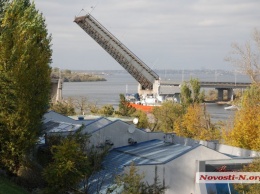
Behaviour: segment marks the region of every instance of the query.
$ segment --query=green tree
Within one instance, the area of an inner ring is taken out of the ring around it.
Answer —
[[[1,16],[4,10],[5,3],[9,1],[7,0],[0,0],[0,19],[1,17]],[[0,28],[1,30],[1,26]]]
[[[99,111],[99,113],[106,116],[110,116],[113,115],[114,111],[114,109],[112,105],[105,105],[102,107],[101,108]]]
[[[71,116],[76,114],[75,109],[73,105],[72,99],[68,99],[67,101],[58,101],[58,102],[51,105],[50,109],[56,112],[67,116]]]
[[[96,102],[94,103],[89,103],[89,107],[88,105],[90,113],[97,114],[99,111],[99,107],[98,107]]]
[[[184,107],[188,107],[190,104],[199,103],[203,102],[204,98],[204,92],[201,92],[200,89],[200,84],[198,79],[193,79],[191,78],[189,82],[184,82],[181,86],[181,103]]]
[[[44,168],[43,173],[43,177],[48,185],[45,191],[47,193],[62,193],[72,191],[78,188],[79,184],[83,187],[84,193],[88,193],[88,190],[90,185],[89,180],[90,176],[101,170],[102,165],[101,165],[104,158],[108,152],[111,146],[105,146],[97,150],[94,146],[89,147],[89,134],[83,134],[84,125],[78,131],[73,134],[69,134],[68,136],[48,136],[48,146],[43,153],[41,153],[39,160],[41,164]]]
[[[124,173],[123,175],[116,177],[116,181],[117,185],[116,189],[117,189],[123,186],[123,190],[122,194],[162,194],[165,192],[166,188],[165,186],[161,184],[157,173],[157,166],[155,166],[155,170],[154,183],[150,185],[150,184],[144,182],[143,180],[145,177],[144,173],[140,174],[139,175],[138,170],[136,167],[133,162],[132,162],[129,168],[128,172]]]
[[[42,15],[36,10],[35,5],[28,0],[14,0],[7,3],[4,9],[0,23],[1,28],[0,35],[0,99],[1,106],[0,109],[0,165],[16,174],[22,164],[24,157],[34,146],[38,138],[40,132],[42,115],[47,111],[50,93],[50,67],[52,51],[51,48],[51,39],[46,29],[45,21]]]
[[[144,112],[140,110],[138,110],[131,116],[136,117],[138,118],[138,122],[136,126],[139,128],[143,128],[144,129],[148,127],[149,126],[148,117],[147,119],[147,114]]]
[[[123,94],[120,94],[120,97],[119,108],[117,112],[117,114],[121,115],[122,116],[131,116],[136,110],[133,106],[132,108],[129,102],[128,102]]]
[[[87,156],[85,152],[81,147],[81,143],[77,141],[77,138],[71,138],[72,136],[61,140],[60,144],[51,146],[51,152],[53,156],[53,161],[44,169],[43,174],[44,178],[48,184],[48,192],[53,193],[57,192],[58,193],[64,193],[72,190],[77,187],[77,184],[83,179],[84,175],[88,173],[89,167]]]
[[[151,127],[152,131],[156,130],[156,131],[173,132],[174,130],[174,124],[179,117],[183,114],[183,109],[181,105],[177,103],[174,103],[170,101],[167,101],[163,103],[161,104],[163,105],[154,107],[154,108],[152,112],[153,116],[153,123]]]

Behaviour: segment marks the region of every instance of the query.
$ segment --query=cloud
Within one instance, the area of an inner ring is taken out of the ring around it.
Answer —
[[[252,29],[260,26],[259,22],[260,14],[258,10],[260,6],[260,1],[254,0],[188,0],[184,1],[170,0],[133,0],[129,1],[125,0],[77,0],[73,1],[69,0],[35,0],[36,7],[42,12],[46,19],[48,30],[53,35],[53,66],[60,66],[64,68],[75,69],[85,69],[94,67],[100,69],[117,69],[122,68],[109,55],[78,26],[73,21],[75,16],[80,15],[84,15],[92,10],[91,14],[104,26],[135,53],[140,58],[150,64],[157,59],[158,61],[153,68],[176,68],[180,65],[183,68],[192,69],[207,66],[226,69],[227,65],[223,60],[230,49],[230,44],[235,41],[242,42],[248,40]],[[91,64],[89,67],[85,63]]]

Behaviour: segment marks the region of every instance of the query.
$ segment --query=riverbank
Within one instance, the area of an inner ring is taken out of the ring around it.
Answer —
[[[63,80],[63,82],[92,82],[103,81],[107,81],[102,75],[98,74],[89,73],[85,72],[73,72],[70,70],[60,71],[56,71],[58,70],[54,69],[51,74],[52,79],[53,78],[57,78],[61,77]]]

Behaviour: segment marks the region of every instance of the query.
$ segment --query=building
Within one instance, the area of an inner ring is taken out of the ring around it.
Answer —
[[[189,193],[196,194],[219,193],[228,192],[228,184],[214,184],[196,183],[196,172],[213,172],[224,166],[230,169],[241,169],[243,165],[249,163],[260,153],[253,151],[225,145],[216,142],[200,141],[179,137],[173,134],[169,134],[148,132],[137,128],[133,125],[120,120],[111,120],[101,117],[90,120],[75,120],[61,115],[50,110],[44,117],[44,124],[47,135],[67,135],[76,131],[83,125],[83,133],[87,133],[91,135],[89,140],[91,145],[95,146],[98,149],[108,143],[112,148],[103,163],[103,170],[93,175],[89,180],[89,185],[90,193],[107,193],[108,188],[113,194],[114,182],[114,178],[118,175],[128,170],[131,163],[134,163],[139,172],[145,174],[145,181],[153,185],[155,175],[159,177],[161,183],[167,186],[166,194],[172,194]],[[114,193],[118,192],[114,189]]]

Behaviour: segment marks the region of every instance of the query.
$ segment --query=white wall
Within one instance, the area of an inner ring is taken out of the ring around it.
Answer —
[[[128,141],[129,137],[133,139],[138,143],[150,140],[155,139],[163,140],[164,134],[165,133],[158,133],[146,132],[139,129],[135,128],[133,133],[129,133],[128,129],[129,129],[130,125],[126,123],[119,120],[118,120],[102,128],[91,134],[90,141],[91,145],[97,145],[101,143],[103,143],[108,139],[112,142],[114,143],[113,148],[129,145]]]
[[[199,187],[196,189],[197,184],[195,178],[197,170],[197,161],[200,160],[223,159],[227,159],[231,158],[227,156],[208,148],[204,146],[200,146],[163,165],[157,165],[158,175],[162,184],[164,179],[165,184],[168,188],[165,194],[191,194],[200,193]],[[140,165],[142,166],[137,166],[139,173],[144,172],[145,174],[145,179],[149,184],[153,184],[155,172],[155,165]]]
[[[237,147],[221,144],[218,143],[218,141],[200,141],[187,138],[181,137],[174,135],[174,137],[173,142],[175,143],[187,145],[192,146],[196,144],[200,144],[205,146],[209,148],[217,151],[223,153],[236,156],[243,157],[253,157],[260,156],[260,152],[244,149]]]

